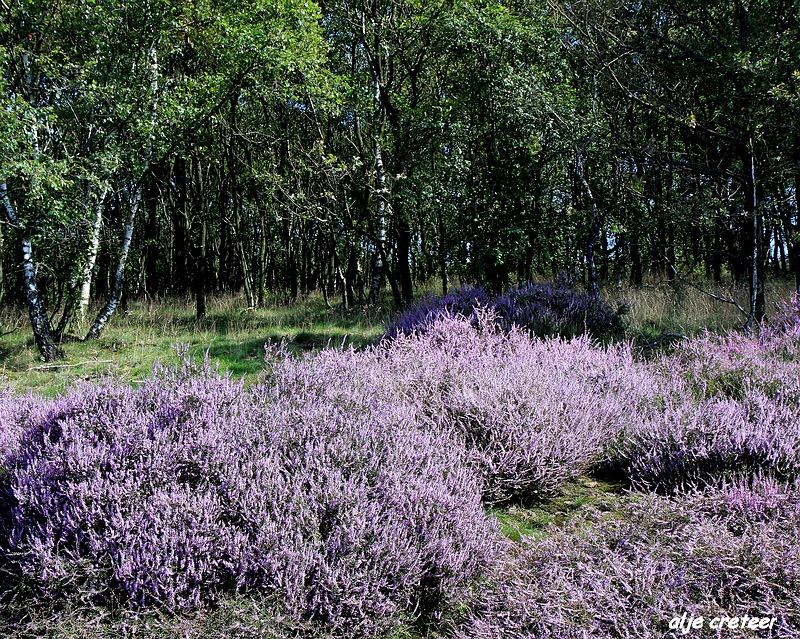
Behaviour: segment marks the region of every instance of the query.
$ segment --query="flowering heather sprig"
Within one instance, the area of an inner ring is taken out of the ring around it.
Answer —
[[[16,452],[25,429],[25,424],[33,422],[40,417],[47,404],[45,400],[35,395],[15,396],[9,389],[3,389],[0,393],[0,470],[4,467],[9,456]]]
[[[377,634],[404,622],[433,623],[450,604],[464,597],[491,558],[498,542],[496,528],[481,509],[479,481],[466,462],[464,450],[444,434],[421,430],[406,409],[388,404],[368,410],[349,404],[338,405],[302,391],[315,385],[313,366],[296,375],[249,389],[207,370],[163,370],[137,390],[112,383],[83,387],[47,405],[47,411],[30,425],[1,480],[10,515],[0,532],[0,552],[12,570],[43,595],[81,596],[100,604],[113,600],[132,606],[162,605],[184,610],[235,592],[276,593],[290,617],[321,623],[343,637]]]
[[[538,336],[559,335],[566,338],[588,333],[597,338],[617,333],[621,327],[619,317],[598,297],[582,291],[576,291],[569,280],[562,278],[555,283],[527,284],[511,288],[505,293],[494,298],[482,288],[464,287],[443,297],[429,296],[418,302],[388,326],[386,336],[392,340],[401,334],[420,334],[426,332],[435,322],[444,317],[465,317],[477,325],[476,309],[488,309],[494,311],[496,323],[506,331],[515,326],[521,327]]]
[[[0,530],[9,518],[12,498],[7,489],[7,484],[3,478],[8,473],[19,448],[20,442],[25,432],[25,425],[40,419],[47,404],[43,399],[33,395],[16,397],[8,390],[2,390],[0,394]],[[0,552],[0,571],[4,560]]]
[[[770,636],[785,639],[797,637],[800,627],[796,613],[800,608],[800,529],[796,526],[800,495],[796,486],[780,486],[755,479],[750,486],[743,484],[667,498],[650,495],[629,496],[624,503],[610,504],[608,512],[573,521],[544,540],[524,542],[506,557],[476,603],[451,633],[462,639],[493,639],[497,637],[571,639],[575,637],[649,639],[685,636],[668,628],[670,620],[685,613],[707,619],[703,629],[692,631],[692,636],[719,637],[708,622],[715,617],[748,615],[778,618]],[[763,508],[777,498],[781,500],[779,508]],[[761,509],[757,517],[750,517],[750,505]]]
[[[760,522],[775,522],[781,525],[794,527],[795,523],[800,520],[800,480],[789,483],[778,481],[772,476],[757,473],[752,475],[722,481],[705,491],[685,494],[684,501],[690,501],[695,508],[725,523],[732,532],[741,532]]]

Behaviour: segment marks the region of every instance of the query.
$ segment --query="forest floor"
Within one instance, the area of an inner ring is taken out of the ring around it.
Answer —
[[[62,345],[66,357],[65,361],[48,364],[41,362],[30,332],[30,327],[22,309],[6,308],[0,312],[2,332],[14,331],[0,338],[0,375],[17,392],[32,391],[49,396],[62,392],[75,382],[96,380],[109,372],[134,384],[148,376],[155,362],[166,364],[178,362],[178,345],[189,345],[189,355],[202,358],[205,353],[225,371],[236,377],[255,377],[263,369],[264,345],[288,341],[289,349],[298,352],[333,345],[363,345],[380,337],[389,316],[387,311],[377,306],[364,306],[347,312],[339,305],[327,309],[321,295],[313,295],[294,304],[271,303],[263,308],[247,309],[244,298],[233,296],[210,297],[206,318],[197,320],[192,300],[132,301],[126,311],[113,316],[100,340],[82,341],[75,330]]]
[[[150,377],[155,362],[179,366],[181,344],[195,360],[206,355],[224,371],[247,383],[257,381],[264,368],[265,343],[286,343],[291,352],[301,353],[344,344],[359,348],[379,340],[394,312],[390,307],[362,306],[350,311],[328,307],[319,295],[290,304],[274,304],[262,309],[243,309],[243,300],[235,297],[211,298],[207,318],[196,320],[190,300],[130,303],[128,310],[113,319],[102,339],[88,343],[75,338],[63,344],[67,360],[48,366],[39,361],[21,310],[3,309],[0,348],[0,384],[16,395],[30,393],[52,398],[83,381],[100,382],[106,375],[135,387]],[[587,470],[562,483],[556,491],[534,502],[511,500],[484,510],[498,523],[501,534],[520,550],[508,556],[524,578],[554,551],[554,562],[590,561],[584,566],[609,582],[597,591],[615,602],[618,570],[646,571],[655,560],[680,565],[683,539],[672,540],[673,531],[705,530],[716,515],[710,514],[719,502],[736,504],[738,485],[710,495],[670,498],[642,493],[626,476]],[[6,593],[0,618],[0,631],[6,619],[13,639],[48,637],[63,639],[125,637],[167,638],[286,637],[285,629],[276,627],[275,603],[263,595],[224,598],[215,606],[179,614],[150,609],[140,612],[121,607],[95,607],[87,598],[32,601],[29,595],[17,595]],[[741,326],[745,319],[734,304],[724,304],[685,284],[652,283],[638,289],[608,288],[603,296],[612,306],[625,311],[626,338],[643,358],[668,349],[682,336],[700,335],[705,329],[721,333]],[[631,517],[640,527],[620,565],[604,564],[606,554],[617,547],[620,527],[630,526]],[[474,612],[479,623],[492,622],[492,603],[507,597],[503,588],[529,587],[511,577],[507,587],[500,578],[497,600],[489,590],[486,613]],[[794,286],[788,282],[769,286],[767,304],[770,311],[789,298]],[[734,296],[745,307],[747,290],[702,286],[720,297]],[[403,625],[382,639],[422,639],[418,629]],[[663,624],[663,610],[653,603],[643,624]],[[721,547],[701,552],[697,561],[715,561],[729,551]],[[323,637],[316,626],[304,630],[293,626],[302,636]],[[587,611],[593,610],[592,593],[585,591]],[[526,595],[518,595],[520,609],[526,610]],[[645,455],[650,445],[645,441],[637,454]],[[749,499],[760,499],[754,483]],[[655,597],[663,586],[650,584]],[[773,569],[768,567],[764,577],[773,580]],[[746,578],[761,574],[757,566]],[[512,625],[516,608],[508,611]],[[635,618],[617,623],[638,623]],[[776,527],[786,523],[778,517]]]
[[[311,296],[292,305],[275,303],[263,309],[243,310],[243,300],[235,297],[210,298],[207,318],[197,321],[190,300],[130,303],[128,310],[112,319],[104,336],[96,342],[69,341],[63,345],[68,359],[51,366],[39,361],[22,311],[5,308],[0,316],[3,335],[0,341],[0,384],[17,393],[33,392],[52,398],[80,381],[100,380],[107,374],[135,386],[149,376],[155,361],[173,365],[179,361],[176,345],[188,345],[190,355],[197,358],[207,353],[211,361],[237,378],[256,381],[264,365],[264,344],[285,342],[297,353],[344,344],[360,347],[379,340],[393,312],[389,307],[370,306],[348,311],[327,307],[320,296]],[[219,607],[179,616],[158,612],[97,611],[80,601],[30,605],[24,601],[13,601],[8,610],[16,609],[13,637],[57,637],[65,639],[112,637],[225,637],[236,627],[248,627],[244,636],[270,637],[271,601],[241,597],[223,601]],[[581,539],[580,522],[625,521],[639,498],[626,480],[588,473],[563,484],[554,496],[532,504],[510,502],[487,511],[498,521],[503,535],[514,542],[543,541],[556,537]],[[716,333],[742,326],[744,318],[733,304],[723,304],[684,284],[652,283],[639,289],[606,289],[603,297],[626,312],[626,337],[644,354],[669,347],[673,336],[692,336],[708,329]],[[788,299],[795,287],[788,282],[771,284],[767,292],[769,309]],[[746,307],[746,290],[703,286],[720,297],[733,296]],[[403,626],[392,639],[419,639],[416,631]]]
[[[54,397],[76,382],[96,380],[109,373],[135,384],[149,375],[155,362],[177,363],[177,345],[188,345],[190,356],[202,357],[205,352],[221,369],[237,377],[255,378],[263,368],[264,344],[287,341],[290,351],[301,352],[333,345],[363,346],[379,340],[395,311],[387,294],[382,305],[360,305],[346,311],[337,298],[328,308],[320,294],[313,294],[291,304],[276,299],[259,309],[247,309],[243,296],[210,296],[206,318],[197,321],[192,299],[135,300],[122,312],[113,317],[99,341],[81,341],[85,329],[71,331],[62,346],[67,358],[54,364],[43,364],[36,349],[24,308],[0,307],[0,382],[17,392],[31,392]],[[682,282],[650,281],[640,288],[607,286],[600,294],[614,306],[625,310],[626,337],[647,351],[668,346],[680,335],[690,336],[707,329],[715,333],[740,327],[746,319],[733,304],[722,303]],[[735,299],[742,307],[747,308],[747,287],[700,283],[701,288],[720,297]],[[768,313],[794,292],[793,282],[775,281],[767,286]],[[435,283],[418,289],[418,295],[432,294],[437,289]]]

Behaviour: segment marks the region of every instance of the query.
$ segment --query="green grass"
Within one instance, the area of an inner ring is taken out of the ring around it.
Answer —
[[[26,316],[21,309],[3,309],[0,313],[0,332],[7,333],[0,340],[0,378],[17,393],[32,391],[49,397],[61,393],[80,380],[96,380],[109,373],[135,384],[148,376],[155,362],[178,362],[175,345],[188,344],[190,356],[201,357],[207,352],[212,360],[218,362],[221,370],[246,379],[254,379],[262,369],[265,343],[288,341],[290,350],[300,352],[320,348],[329,344],[362,346],[382,336],[389,313],[382,308],[373,306],[346,311],[337,306],[328,310],[320,296],[313,295],[292,305],[273,304],[256,310],[244,310],[244,300],[231,296],[210,298],[207,316],[202,320],[196,320],[191,302],[174,299],[156,302],[139,301],[130,303],[129,311],[113,316],[100,340],[85,342],[80,339],[86,329],[70,333],[62,345],[67,359],[51,364],[42,362],[34,343]]]
[[[586,514],[591,511],[596,511],[613,514],[619,506],[625,487],[622,483],[588,477],[581,477],[562,487],[557,495],[532,505],[508,504],[490,510],[489,513],[497,519],[500,524],[502,533],[512,541],[519,542],[526,538],[537,541],[549,535],[555,528],[559,528],[577,516]]]

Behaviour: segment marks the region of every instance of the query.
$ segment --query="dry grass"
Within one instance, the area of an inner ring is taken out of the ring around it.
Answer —
[[[733,300],[745,311],[749,311],[749,291],[746,284],[729,284],[717,285],[699,280],[697,284],[705,293],[685,282],[678,281],[672,282],[652,280],[637,288],[629,286],[603,288],[602,293],[603,297],[629,310],[625,316],[629,336],[636,340],[654,339],[666,333],[674,333],[687,336],[696,334],[705,329],[716,332],[741,328],[747,318],[734,304],[718,301],[707,293],[723,298]],[[795,290],[793,281],[770,281],[766,287],[766,306],[768,315],[789,299]]]

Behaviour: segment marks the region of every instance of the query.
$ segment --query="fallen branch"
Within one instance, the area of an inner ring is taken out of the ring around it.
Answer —
[[[642,350],[655,348],[661,345],[665,341],[669,339],[683,339],[684,335],[677,333],[673,333],[665,333],[655,340],[651,342],[640,347]]]
[[[704,289],[680,274],[672,263],[667,259],[669,265],[672,272],[677,279],[687,284],[691,287],[710,297],[715,300],[735,306],[746,318],[749,318],[749,313],[742,308],[741,306],[733,297],[727,298],[716,295]]]
[[[44,370],[51,370],[55,369],[76,367],[88,364],[95,364],[114,363],[114,360],[88,360],[86,361],[80,362],[73,364],[52,364],[33,367],[28,368],[27,371]]]

